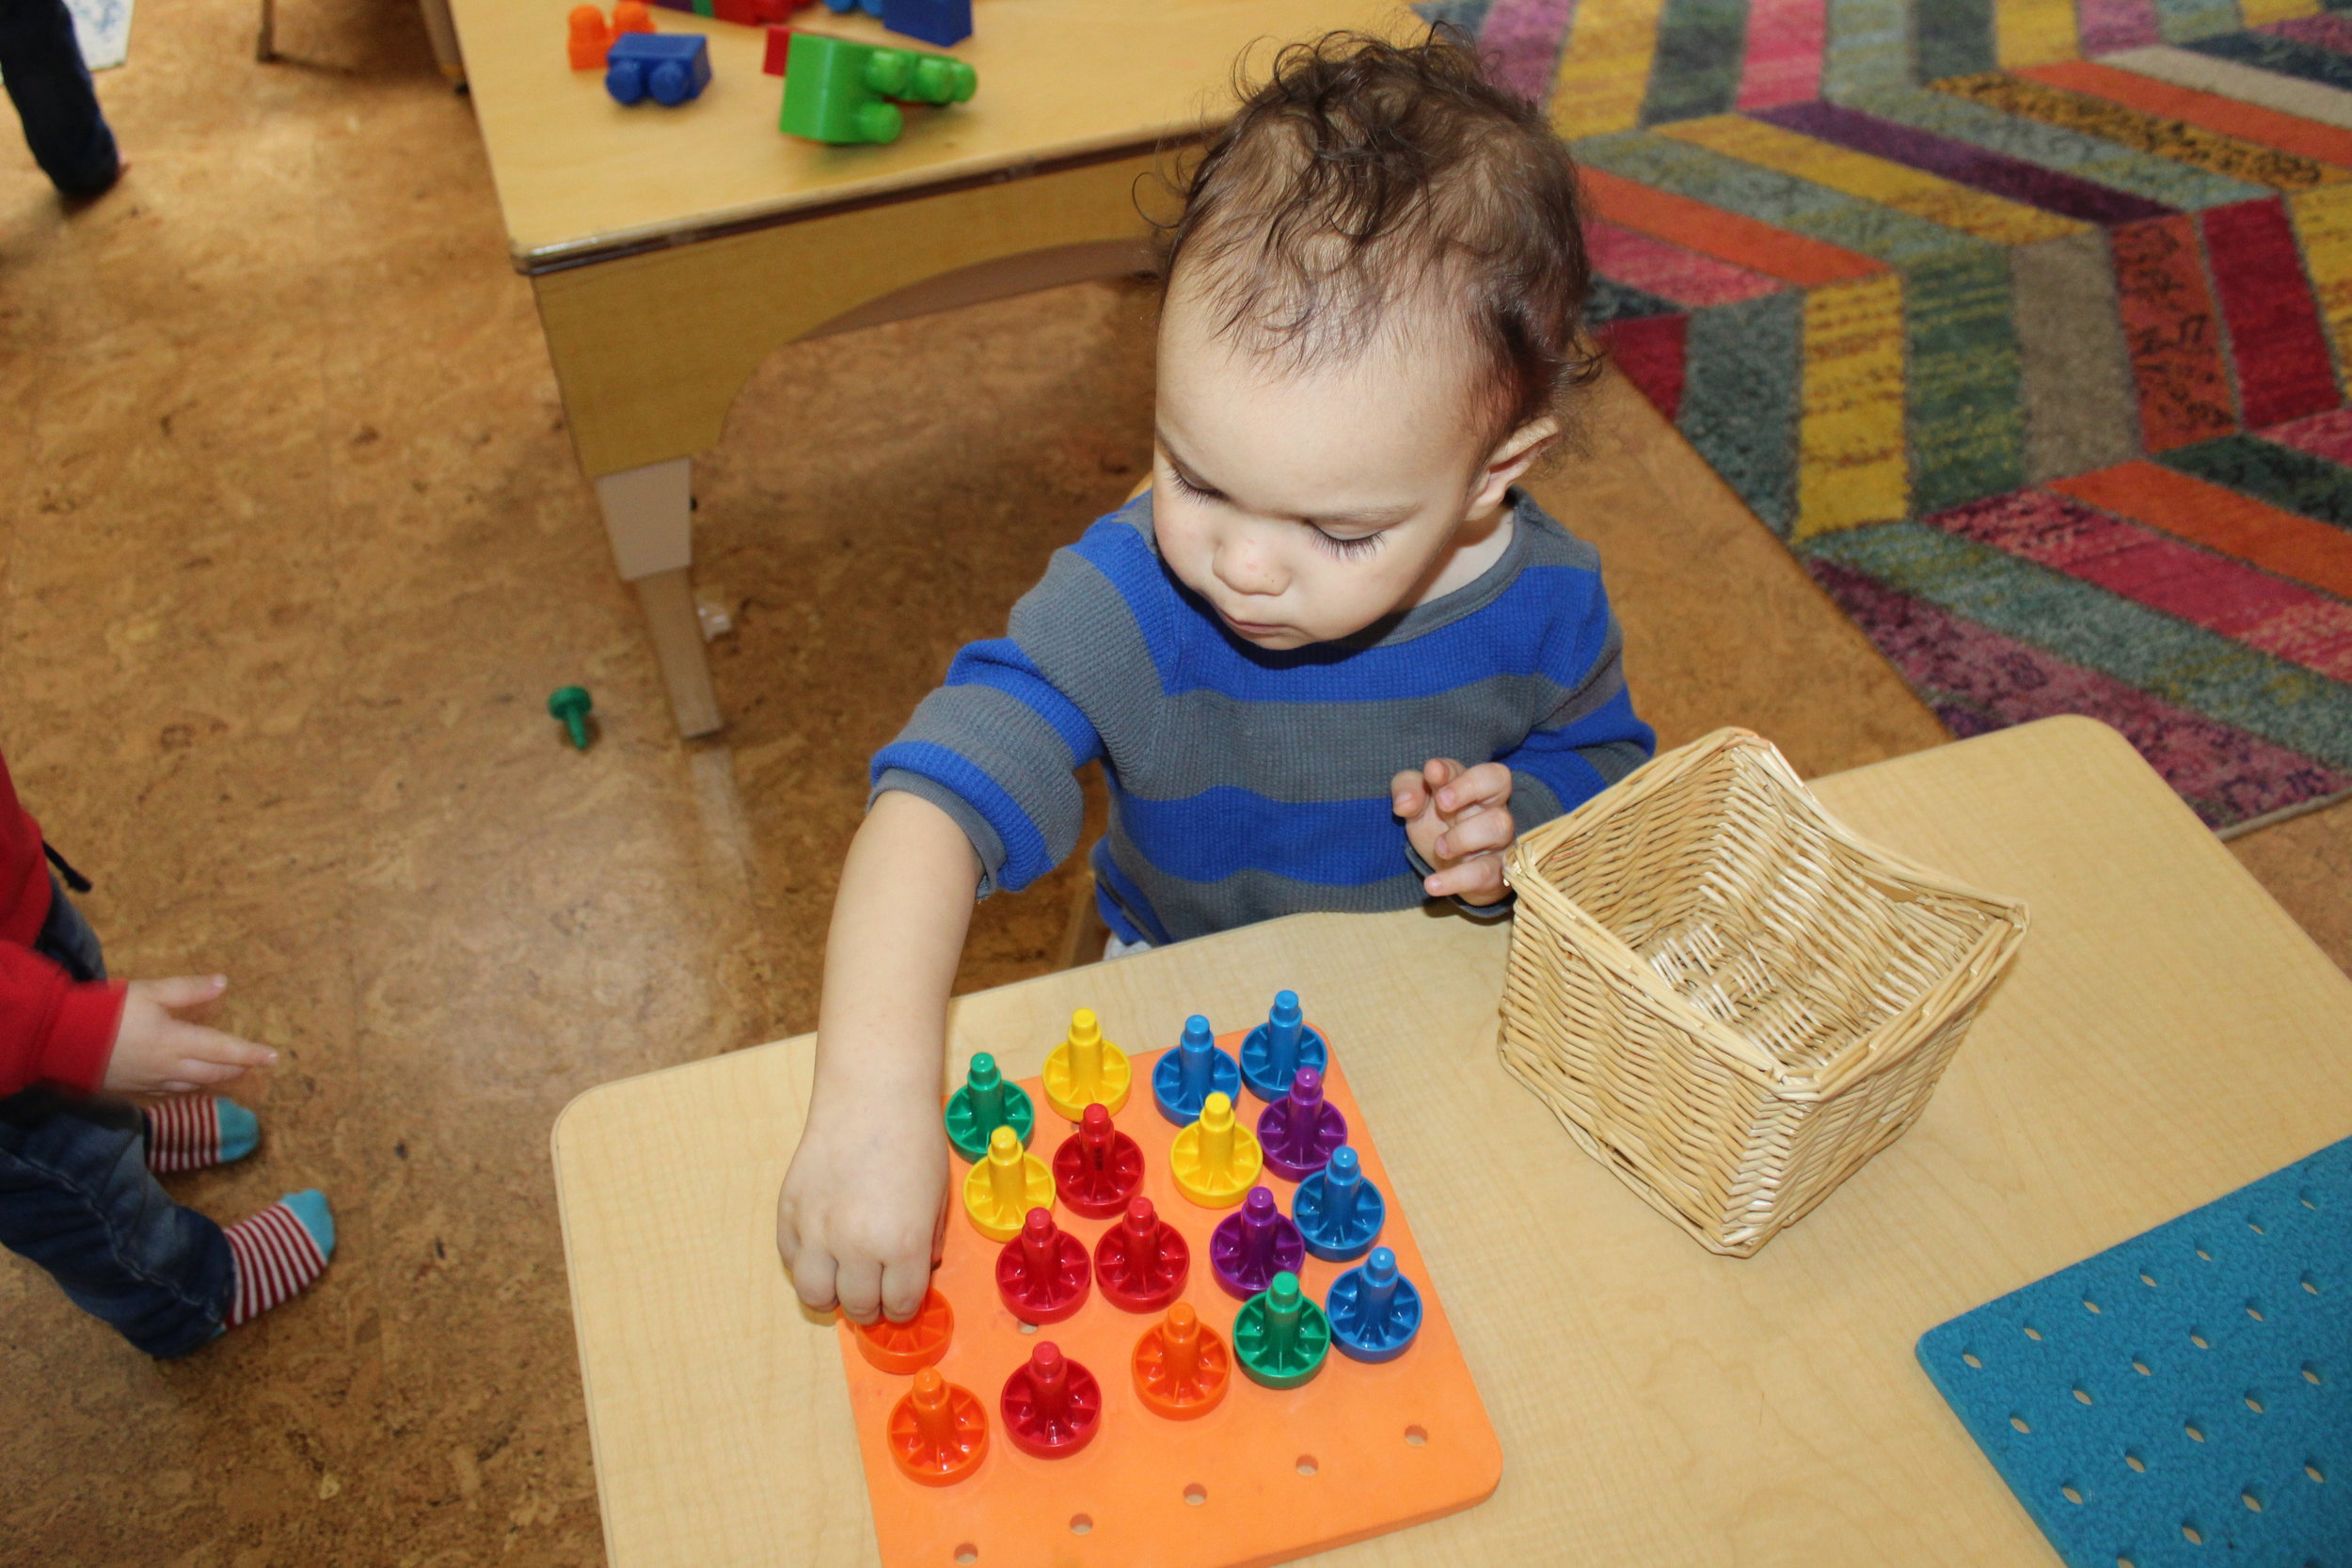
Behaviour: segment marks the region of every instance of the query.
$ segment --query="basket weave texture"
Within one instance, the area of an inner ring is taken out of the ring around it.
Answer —
[[[1728,728],[1660,756],[1580,809],[1522,836],[1507,861],[1518,905],[1502,1017],[1503,1064],[1552,1109],[1579,1144],[1711,1251],[1745,1258],[1805,1213],[1916,1119],[1966,1030],[2015,957],[2028,920],[2023,903],[1974,890],[1854,836],[1827,814],[1769,741]]]

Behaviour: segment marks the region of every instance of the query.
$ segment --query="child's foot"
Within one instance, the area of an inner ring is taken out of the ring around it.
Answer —
[[[147,1158],[151,1170],[160,1174],[185,1172],[234,1161],[250,1153],[258,1146],[259,1118],[249,1110],[223,1098],[188,1094],[161,1101],[146,1109],[150,1136]]]
[[[235,1285],[230,1309],[223,1323],[224,1329],[235,1327],[295,1295],[323,1274],[335,1246],[335,1231],[326,1196],[315,1189],[294,1194],[223,1230],[231,1249]]]

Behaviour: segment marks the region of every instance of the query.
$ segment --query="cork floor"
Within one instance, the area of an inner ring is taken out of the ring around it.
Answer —
[[[1148,450],[1150,299],[1104,283],[791,347],[760,371],[698,479],[700,574],[738,622],[712,654],[730,728],[712,743],[675,740],[639,624],[574,466],[526,285],[512,274],[467,103],[438,82],[414,13],[394,0],[310,0],[280,8],[281,66],[251,64],[249,0],[184,0],[141,9],[130,64],[101,88],[135,168],[119,191],[66,214],[8,135],[0,161],[0,745],[53,838],[101,882],[87,905],[119,974],[227,971],[232,1025],[283,1049],[284,1065],[249,1093],[266,1131],[256,1159],[177,1182],[182,1197],[225,1219],[312,1183],[334,1200],[341,1251],[322,1289],[183,1363],[152,1365],[72,1311],[29,1266],[0,1263],[0,1563],[259,1568],[277,1563],[582,1564],[602,1557],[545,1144],[555,1112],[595,1083],[806,1029],[834,865],[862,804],[864,764],[964,639],[992,633],[1049,553],[1135,483]],[[1547,476],[1541,493],[1607,554],[1638,700],[1671,742],[1734,721],[1775,736],[1805,772],[1827,771],[1940,742],[1935,721],[1635,396],[1614,385],[1595,395],[1586,451]],[[2352,962],[2352,818],[2340,807],[2249,836],[2236,850],[2341,963]],[[984,907],[961,981],[974,989],[1039,971],[1058,944],[1068,880]],[[602,733],[584,755],[565,749],[540,705],[572,680],[595,690]]]

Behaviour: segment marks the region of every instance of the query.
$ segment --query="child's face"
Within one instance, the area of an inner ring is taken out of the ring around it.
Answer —
[[[1159,339],[1153,516],[1159,552],[1181,580],[1206,600],[1236,636],[1271,650],[1342,639],[1417,602],[1443,577],[1462,535],[1465,522],[1491,518],[1508,487],[1554,432],[1549,420],[1524,428],[1492,448],[1484,433],[1469,334],[1433,311],[1406,312],[1359,355],[1303,371],[1280,365],[1214,331],[1214,317],[1179,277],[1166,303]]]

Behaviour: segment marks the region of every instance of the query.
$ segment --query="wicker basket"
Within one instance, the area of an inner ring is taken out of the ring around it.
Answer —
[[[1711,1251],[1749,1257],[1913,1124],[1980,1006],[2013,959],[2027,924],[2024,904],[1972,890],[1859,839],[1830,817],[1770,742],[1728,728],[1661,756],[1577,811],[1526,834],[1508,860],[1518,906],[1501,1024],[1503,1064],[1550,1106],[1578,1143]]]

